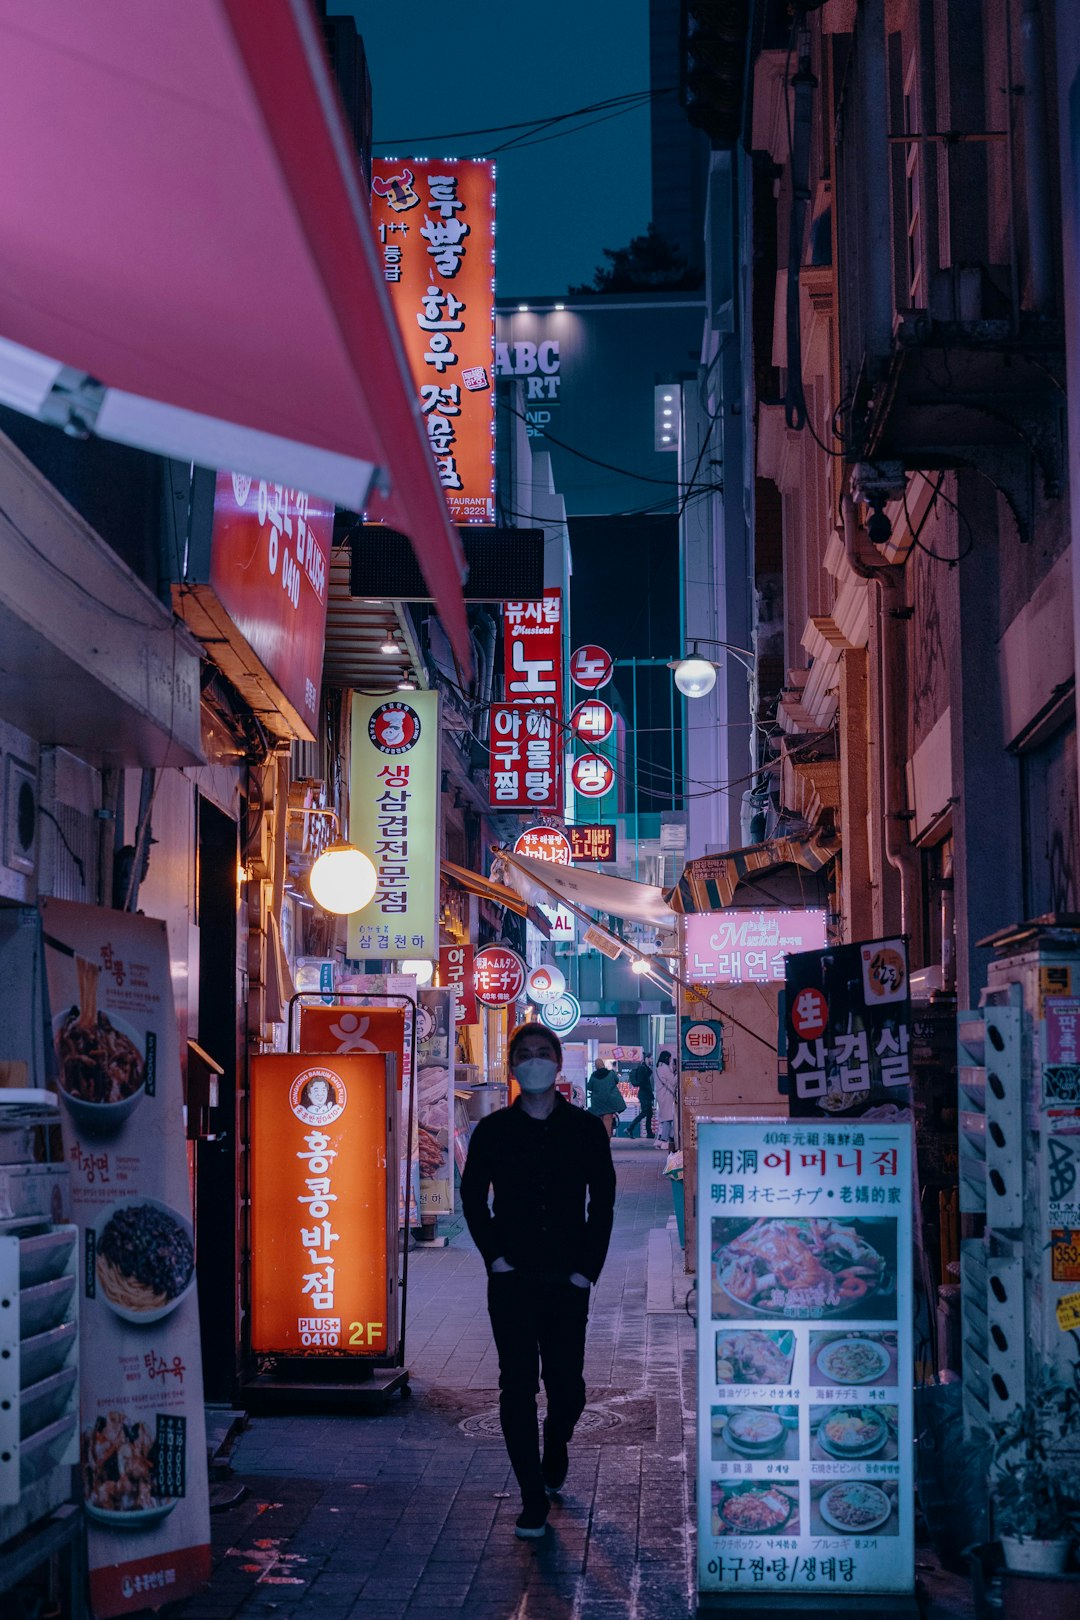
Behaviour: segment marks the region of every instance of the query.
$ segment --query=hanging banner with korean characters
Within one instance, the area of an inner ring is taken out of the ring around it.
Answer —
[[[698,1575],[700,1591],[739,1598],[794,1594],[837,1597],[914,1592],[912,1150],[910,1123],[855,1122],[843,1128],[807,1128],[805,1123],[699,1119],[697,1123],[698,1393]]]
[[[354,693],[352,707],[349,819],[349,839],[375,863],[378,882],[370,904],[348,917],[347,954],[350,959],[435,956],[437,952],[439,728],[439,698],[436,692],[416,691],[393,700]]]
[[[911,1013],[906,944],[902,938],[843,945],[786,957],[786,1036],[791,1115],[805,1117],[854,1116],[888,1105],[906,1109],[910,1104],[911,1073],[909,1056]]]
[[[194,1243],[177,1033],[165,922],[51,898],[41,903],[65,1155],[71,1171],[73,1217],[82,1229],[83,1255],[80,1336],[81,1475],[87,1523],[91,1605],[99,1620],[183,1599],[210,1579],[208,1488]]]
[[[384,278],[396,313],[436,467],[454,523],[494,524],[495,399],[494,394],[494,165],[480,160],[405,161],[375,158],[372,167],[372,216]]]
[[[456,1025],[477,1023],[478,1018],[474,982],[474,947],[470,943],[455,942],[440,947],[439,958],[439,976],[441,984],[451,989],[454,995],[454,1020]]]
[[[452,1121],[453,1117],[455,1040],[454,1023],[454,993],[450,988],[429,986],[418,990],[417,1041],[417,1103],[421,1214],[428,1217],[452,1213],[454,1204]]]
[[[331,1055],[269,1054],[251,1058],[251,1348],[258,1353],[392,1357],[398,1345],[395,1186],[387,1167],[396,1161],[393,1064],[383,1053]]]
[[[560,763],[563,751],[562,730],[564,706],[562,612],[561,592],[553,587],[539,601],[509,601],[504,604],[504,703],[492,706],[490,723],[491,775],[490,803],[495,807],[560,810]],[[516,722],[507,709],[522,709],[522,719]]]

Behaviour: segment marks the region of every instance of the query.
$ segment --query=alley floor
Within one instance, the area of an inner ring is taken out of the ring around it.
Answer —
[[[255,1416],[232,1450],[234,1477],[248,1489],[237,1505],[212,1514],[215,1574],[209,1591],[171,1611],[170,1620],[433,1620],[460,1613],[464,1620],[685,1620],[694,1613],[694,1324],[684,1305],[690,1285],[675,1238],[670,1184],[663,1175],[664,1156],[647,1143],[614,1143],[619,1190],[611,1250],[592,1303],[586,1364],[589,1403],[572,1446],[570,1474],[542,1543],[519,1542],[512,1531],[520,1503],[501,1441],[497,1417],[497,1365],[486,1316],[484,1269],[465,1231],[458,1229],[447,1248],[415,1251],[410,1257],[407,1356],[415,1393],[378,1416]],[[930,1615],[962,1616],[965,1607],[952,1601],[930,1606]]]

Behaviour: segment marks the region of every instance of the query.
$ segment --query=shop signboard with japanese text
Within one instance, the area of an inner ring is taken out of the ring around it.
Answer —
[[[377,869],[377,888],[370,903],[348,918],[347,953],[350,959],[401,957],[436,957],[438,946],[436,914],[438,887],[439,694],[418,690],[395,698],[353,694],[348,834],[353,844],[368,854]]]
[[[183,584],[174,587],[175,610],[212,649],[212,655],[254,707],[282,717],[288,730],[311,741],[317,735],[335,507],[321,497],[236,472],[220,471],[215,475],[212,521],[193,528]]]
[[[698,1366],[698,1578],[700,1591],[739,1598],[830,1596],[912,1593],[914,1589],[912,1186],[911,1126],[907,1123],[699,1120],[697,1124]]]
[[[900,937],[804,952],[787,956],[785,1010],[790,1112],[794,1116],[819,1118],[856,1115],[884,1106],[907,1107],[910,1102],[911,1071],[910,1062],[911,1011],[906,944]]]
[[[826,943],[826,919],[824,910],[754,910],[733,908],[722,911],[687,914],[684,924],[686,977],[689,983],[711,985],[783,982],[786,955],[819,949]]]
[[[455,524],[494,524],[495,417],[494,372],[494,165],[480,160],[396,160],[375,158],[372,167],[372,217],[383,276],[396,313],[437,473]]]
[[[498,1009],[513,1005],[524,993],[526,971],[524,963],[512,948],[502,945],[488,945],[475,954],[474,985],[477,1002],[484,1006]]]
[[[397,1344],[395,1256],[397,1240],[394,1178],[387,1167],[396,1158],[392,1065],[383,1054],[367,1052],[336,1055],[268,1054],[251,1058],[251,1339],[254,1352],[296,1355],[392,1356]]]
[[[198,1590],[210,1577],[209,1518],[198,1300],[180,1068],[166,923],[93,906],[48,899],[42,908],[64,1151],[71,1175],[72,1205],[83,1247],[80,1331],[81,1481],[87,1525],[91,1606],[100,1620],[182,1599]]]

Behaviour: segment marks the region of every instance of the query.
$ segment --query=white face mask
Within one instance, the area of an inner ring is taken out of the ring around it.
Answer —
[[[554,1085],[558,1072],[558,1062],[548,1058],[531,1058],[516,1062],[513,1072],[522,1090],[531,1093],[540,1093]]]

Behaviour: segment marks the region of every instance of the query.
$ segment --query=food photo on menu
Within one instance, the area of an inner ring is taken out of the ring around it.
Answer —
[[[81,1465],[85,1506],[88,1516],[99,1526],[126,1531],[149,1529],[171,1513],[183,1497],[169,1494],[162,1485],[158,1437],[138,1415],[113,1410],[83,1430],[81,1441]]]
[[[758,1458],[794,1461],[799,1458],[799,1427],[798,1408],[793,1405],[771,1407],[739,1406],[713,1406],[711,1412],[712,1457],[714,1461],[738,1460]]]
[[[713,1480],[711,1488],[712,1514],[712,1534],[717,1537],[744,1537],[770,1535],[796,1536],[800,1533],[799,1518],[799,1489],[797,1484],[778,1484],[770,1480]]]
[[[713,1318],[740,1318],[754,1315],[798,1319],[891,1317],[896,1311],[897,1226],[895,1218],[816,1217],[739,1219],[713,1216],[711,1235],[711,1285]]]
[[[812,1481],[810,1489],[810,1534],[816,1536],[848,1535],[860,1537],[871,1536],[895,1536],[899,1534],[898,1487],[895,1482],[852,1480]]]
[[[809,1336],[809,1382],[816,1387],[843,1385],[855,1387],[874,1385],[895,1385],[897,1381],[898,1336],[895,1331],[825,1333],[811,1332]]]
[[[751,1385],[788,1384],[792,1375],[796,1339],[793,1330],[769,1330],[721,1331],[716,1334],[716,1380],[718,1384]]]
[[[898,1423],[898,1407],[894,1405],[853,1405],[814,1406],[810,1407],[811,1455],[812,1460],[856,1460],[895,1461],[898,1455],[897,1427]]]

